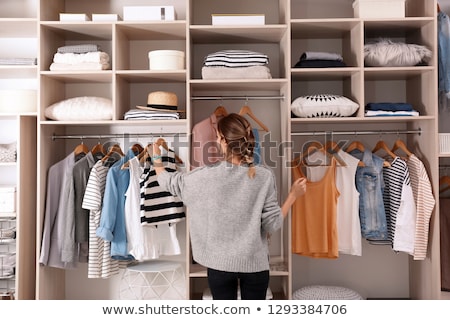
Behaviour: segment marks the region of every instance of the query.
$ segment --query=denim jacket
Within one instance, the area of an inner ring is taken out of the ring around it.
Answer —
[[[384,204],[383,199],[383,192],[384,184],[382,171],[384,160],[367,149],[363,152],[355,149],[349,153],[364,162],[365,166],[357,168],[355,180],[357,189],[360,194],[359,209],[361,228],[361,233],[364,238],[368,240],[388,240],[388,234]]]

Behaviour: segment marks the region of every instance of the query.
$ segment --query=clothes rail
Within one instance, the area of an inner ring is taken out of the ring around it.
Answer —
[[[281,96],[193,96],[192,95],[191,100],[284,100],[284,95],[279,95]]]
[[[416,130],[389,130],[367,131],[324,131],[302,132],[294,132],[290,134],[293,136],[303,136],[326,135],[372,135],[395,134],[416,134],[420,135],[421,134],[421,130],[420,128]]]
[[[159,132],[157,133],[135,133],[113,134],[103,134],[97,135],[99,134],[85,135],[57,135],[53,134],[52,140],[61,139],[91,139],[124,138],[135,138],[148,137],[171,136],[184,136],[187,134],[184,132]]]

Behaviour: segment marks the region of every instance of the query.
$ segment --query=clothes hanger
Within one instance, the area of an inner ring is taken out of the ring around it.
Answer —
[[[131,149],[135,155],[139,155],[144,149],[144,148],[141,144],[137,143],[136,143],[131,146]]]
[[[450,177],[448,176],[442,176],[439,181],[439,192],[442,193],[450,189]],[[444,188],[441,188],[442,187]]]
[[[103,157],[106,153],[104,146],[98,141],[99,142],[95,145],[93,147],[91,150],[92,155],[95,157]]]
[[[84,144],[83,140],[81,140],[81,143],[74,148],[74,155],[77,156],[82,155],[86,155],[89,151],[88,147]]]
[[[358,151],[363,152],[365,151],[365,147],[363,143],[359,141],[355,140],[353,140],[345,150],[345,152],[349,153],[354,150],[360,150]],[[365,165],[363,161],[361,159],[358,163],[359,168],[360,167],[364,167]]]
[[[372,153],[375,153],[379,151],[379,150],[383,150],[386,152],[387,156],[392,157],[390,158],[394,159],[398,156],[396,154],[392,152],[384,141],[385,140],[380,139],[377,143],[372,151]],[[383,164],[384,167],[388,167],[390,166],[390,162],[386,160],[385,160]]]
[[[329,140],[331,141],[327,141],[324,147],[326,152],[336,159],[339,165],[342,166],[347,166],[347,165],[343,159],[338,155],[338,151],[340,150],[340,146],[333,140]]]
[[[171,150],[170,149],[167,144],[168,143],[164,140],[165,139],[161,137],[154,143],[157,145],[161,146],[167,151]],[[175,159],[177,163],[183,164],[183,162],[181,158],[179,158],[179,156],[175,154]]]
[[[399,139],[397,139],[394,144],[393,148],[390,150],[395,153],[395,151],[399,149],[403,151],[408,157],[412,155],[413,153],[409,150],[408,149],[405,144],[403,140]]]
[[[105,162],[109,157],[115,153],[116,153],[123,157],[124,155],[124,154],[119,144],[114,144],[108,151],[106,155],[100,160],[103,162]]]
[[[239,114],[239,115],[243,116],[247,115],[255,121],[264,131],[268,132],[270,131],[267,126],[256,117],[253,113],[250,107],[246,104],[240,109]]]
[[[228,113],[224,106],[221,105],[219,106],[215,109],[214,114],[217,118],[220,118],[228,115]]]

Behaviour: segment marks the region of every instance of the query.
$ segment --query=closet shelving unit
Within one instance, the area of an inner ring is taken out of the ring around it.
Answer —
[[[35,299],[35,269],[36,219],[35,198],[29,195],[36,194],[36,112],[19,112],[15,110],[0,112],[0,129],[1,143],[16,142],[16,161],[0,164],[0,185],[15,186],[15,212],[8,218],[4,213],[0,221],[0,227],[6,229],[15,226],[16,234],[15,239],[0,239],[0,253],[15,253],[15,268],[13,276],[0,277],[0,293],[12,293],[13,299]],[[15,1],[7,0],[0,3],[0,44],[2,48],[0,58],[24,57],[29,58],[36,57],[37,29],[37,0],[23,0]],[[37,67],[32,65],[1,65],[0,70],[0,90],[30,89],[30,86],[36,88]]]
[[[249,105],[256,116],[271,129],[266,141],[273,143],[262,152],[265,162],[269,161],[275,172],[281,200],[287,195],[291,178],[288,166],[293,152],[298,152],[310,136],[295,135],[301,133],[327,132],[327,138],[339,131],[380,131],[379,135],[339,135],[340,140],[353,140],[356,136],[366,144],[372,145],[381,137],[387,139],[402,137],[410,150],[417,150],[425,161],[435,190],[437,190],[437,98],[435,94],[437,83],[436,0],[407,0],[406,19],[363,20],[353,17],[352,0],[264,0],[213,2],[206,0],[172,0],[164,3],[175,7],[178,20],[171,22],[121,21],[113,22],[59,22],[59,13],[122,13],[124,5],[161,5],[157,1],[125,0],[96,1],[80,0],[40,0],[38,4],[39,79],[38,146],[37,253],[39,254],[45,206],[46,174],[49,167],[67,155],[80,141],[65,136],[80,137],[88,146],[96,144],[101,136],[147,133],[184,133],[189,143],[189,134],[195,124],[206,118],[221,104],[230,112],[238,112],[243,105]],[[331,284],[352,287],[370,298],[392,298],[437,299],[441,298],[439,272],[439,226],[436,209],[430,225],[429,253],[426,261],[413,261],[409,257],[392,253],[388,248],[363,247],[363,256],[356,258],[343,256],[336,261],[318,261],[292,255],[290,248],[290,218],[286,219],[282,230],[272,237],[270,248],[272,262],[283,267],[272,271],[270,286],[276,298],[290,299],[294,290],[309,284]],[[37,264],[36,299],[115,298],[115,280],[88,280],[84,270],[68,271]],[[248,49],[268,54],[272,80],[204,80],[200,73],[206,54],[225,49]],[[363,44],[381,36],[427,45],[434,53],[429,66],[408,68],[369,68],[364,66]],[[322,92],[342,94],[357,102],[360,107],[354,118],[307,119],[293,118],[290,111],[290,101],[301,95]],[[114,106],[113,120],[77,122],[47,120],[44,115],[45,108],[55,102],[80,95],[93,95],[111,98]],[[54,54],[59,46],[86,43],[98,43],[111,57],[111,70],[96,72],[48,72]],[[132,107],[146,103],[147,94],[158,89],[177,92],[180,107],[186,108],[186,119],[167,121],[123,121],[123,114]],[[192,263],[187,223],[177,228],[184,252],[177,259],[185,263],[187,298],[198,299],[207,285],[205,269]],[[364,118],[364,105],[370,101],[381,101],[385,99],[397,99],[409,101],[420,111],[420,117]],[[340,52],[348,66],[339,69],[303,70],[293,67],[305,50]],[[148,51],[159,49],[183,50],[186,54],[186,70],[165,72],[148,70]],[[267,23],[263,26],[211,26],[211,13],[265,13]],[[375,275],[375,285],[361,269]],[[189,148],[185,148],[186,154],[185,163],[189,169]],[[124,148],[131,141],[118,139]],[[379,265],[380,260],[390,270],[383,270]],[[140,141],[152,140],[148,135]]]
[[[341,53],[348,67],[333,69],[304,70],[295,68],[291,69],[291,99],[307,94],[330,93],[343,95],[358,103],[360,107],[354,117],[334,119],[304,119],[291,117],[290,130],[293,142],[293,150],[298,153],[308,140],[334,140],[344,146],[353,140],[360,140],[371,149],[377,140],[384,139],[391,145],[398,138],[403,139],[411,150],[424,161],[435,191],[437,178],[436,136],[437,128],[437,110],[436,83],[437,75],[436,1],[406,1],[406,19],[354,19],[351,1],[333,1],[333,5],[326,1],[292,1],[291,3],[291,65],[295,65],[302,51],[328,51]],[[437,299],[441,298],[440,287],[438,210],[436,206],[430,225],[428,255],[424,261],[413,261],[412,257],[400,254],[393,254],[391,248],[375,248],[363,243],[362,258],[342,255],[335,261],[316,260],[293,256],[293,289],[308,285],[326,283],[351,287],[369,298],[397,298],[406,297],[416,299],[428,298]],[[382,37],[404,42],[424,45],[433,51],[433,57],[428,66],[395,68],[365,67],[363,49],[365,44]],[[408,101],[421,113],[419,117],[408,117],[372,118],[364,116],[364,107],[367,102]],[[378,259],[383,259],[384,266],[397,273],[391,282],[389,273],[382,267],[373,267]],[[381,285],[367,281],[366,273],[360,271],[370,266],[371,277]],[[333,6],[340,6],[340,10],[324,9],[324,2]],[[309,137],[295,133],[310,133]],[[340,135],[342,131],[347,131],[348,135]]]

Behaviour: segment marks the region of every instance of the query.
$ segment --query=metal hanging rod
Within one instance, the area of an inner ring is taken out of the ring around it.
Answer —
[[[184,135],[182,136],[188,135],[184,132],[159,132],[157,133],[135,133],[113,134],[106,134],[94,135],[96,134],[88,135],[57,135],[53,134],[52,140],[61,139],[106,139],[110,138],[114,139],[121,138],[137,138],[146,137],[167,136],[171,136]]]
[[[192,95],[191,100],[284,100],[284,95],[279,95],[281,96],[193,96]]]
[[[416,130],[389,130],[367,131],[325,131],[303,132],[296,132],[290,134],[293,136],[304,136],[327,135],[372,135],[395,134],[416,134],[420,135],[421,134],[421,130],[420,128]]]

